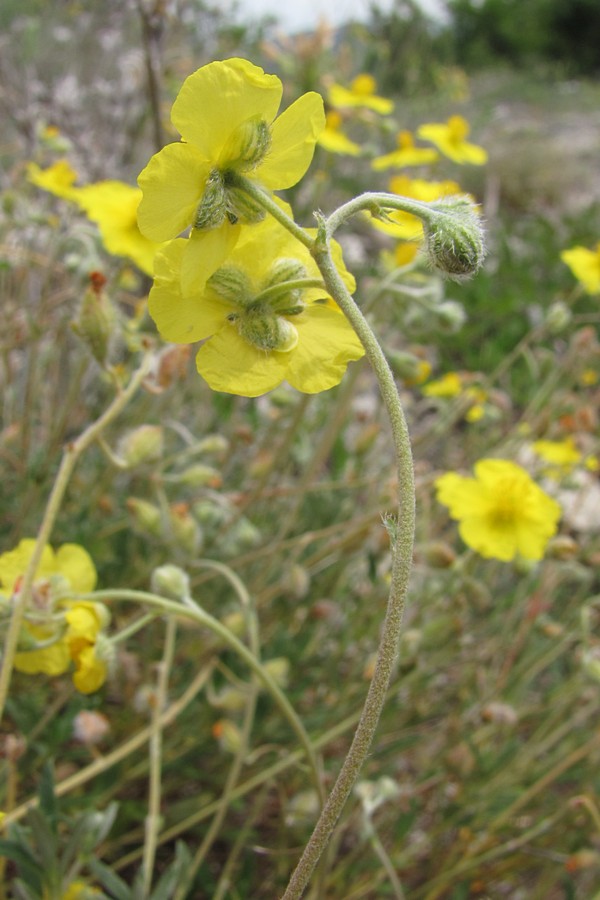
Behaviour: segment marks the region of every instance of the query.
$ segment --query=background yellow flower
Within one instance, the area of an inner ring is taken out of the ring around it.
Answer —
[[[484,557],[509,561],[518,556],[528,560],[541,560],[548,542],[556,532],[561,509],[558,503],[547,495],[531,478],[525,470],[511,461],[498,459],[484,459],[474,464],[475,478],[469,478],[453,473],[447,473],[436,480],[437,499],[449,509],[450,516],[459,522],[459,533],[466,544]]]

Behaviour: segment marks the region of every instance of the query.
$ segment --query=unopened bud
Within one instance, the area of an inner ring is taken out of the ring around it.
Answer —
[[[188,553],[194,553],[198,548],[201,542],[202,534],[200,529],[197,523],[190,513],[188,505],[184,502],[171,504],[169,511],[169,518],[173,539],[179,545]]]
[[[130,469],[143,463],[157,460],[161,457],[164,449],[164,433],[161,426],[143,425],[126,433],[118,444],[118,454]]]
[[[463,326],[467,317],[463,306],[458,301],[448,300],[440,304],[434,311],[438,327],[445,332],[453,334],[459,331]]]
[[[226,719],[221,719],[212,726],[212,734],[218,741],[222,749],[231,753],[235,753],[241,748],[241,735],[240,730],[236,724],[230,720]]]
[[[263,667],[271,676],[275,682],[280,687],[285,688],[288,683],[290,667],[290,663],[288,659],[284,657],[278,657],[264,662]]]
[[[471,201],[463,196],[449,196],[430,205],[439,214],[429,222],[424,222],[427,254],[433,268],[456,280],[474,275],[482,265],[485,255],[484,234],[480,219]]]
[[[209,230],[218,227],[224,222],[226,214],[226,192],[222,176],[218,169],[214,169],[208,177],[203,195],[198,205],[193,223],[194,227],[201,230]]]
[[[452,548],[446,543],[441,541],[434,541],[426,544],[419,548],[426,563],[434,568],[448,568],[452,566],[456,560],[456,554]]]
[[[151,588],[153,592],[170,599],[181,600],[190,596],[190,580],[188,574],[181,568],[173,564],[166,564],[157,568],[152,572],[151,579]]]
[[[600,682],[600,656],[596,648],[596,651],[592,650],[585,650],[581,658],[582,667],[586,674],[595,680]]]
[[[298,344],[298,333],[295,327],[286,319],[280,316],[267,313],[261,310],[253,311],[249,310],[234,321],[241,337],[260,350],[268,351],[289,352]]]
[[[548,556],[555,559],[564,560],[572,559],[578,554],[579,546],[574,539],[567,535],[558,535],[550,540],[547,546],[546,552]]]
[[[230,686],[226,686],[217,693],[211,693],[206,696],[211,706],[225,711],[229,713],[234,713],[239,712],[245,709],[248,703],[248,693],[236,687]]]
[[[140,498],[131,497],[126,500],[127,509],[132,517],[135,525],[141,532],[156,535],[160,534],[161,528],[161,513],[158,507]]]
[[[229,448],[229,443],[228,439],[221,435],[217,434],[208,435],[199,442],[197,446],[198,452],[209,455],[221,456],[227,452]]]
[[[556,301],[547,309],[545,324],[549,331],[553,334],[557,334],[563,331],[570,323],[572,319],[572,314],[570,308],[562,301]]]
[[[400,351],[391,350],[386,353],[387,358],[393,373],[402,379],[411,382],[418,382],[420,378],[422,370],[423,360],[411,353]]]
[[[218,470],[213,467],[198,463],[189,467],[171,478],[179,483],[192,487],[197,487],[208,486],[214,488],[219,488],[222,484],[222,475]]]
[[[103,287],[106,279],[100,273],[94,272],[90,275],[90,287],[85,291],[77,317],[72,324],[72,329],[88,347],[93,356],[100,365],[104,365],[108,354],[109,342],[114,330],[116,319],[115,310]]]
[[[250,171],[260,164],[270,149],[271,143],[271,133],[268,123],[258,115],[247,119],[234,129],[223,148],[219,162],[226,168],[237,169],[242,172]]]
[[[238,268],[232,265],[224,265],[217,270],[209,279],[208,284],[221,298],[234,304],[244,306],[249,304],[253,298],[252,287],[249,279],[245,272]]]

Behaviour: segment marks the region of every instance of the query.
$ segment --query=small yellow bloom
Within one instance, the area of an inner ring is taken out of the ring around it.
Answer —
[[[590,250],[580,245],[564,251],[560,254],[562,261],[566,263],[575,277],[583,286],[588,294],[593,294],[600,293],[600,240],[594,249]]]
[[[462,390],[462,381],[460,375],[455,372],[448,372],[439,379],[430,382],[424,385],[422,389],[423,394],[429,397],[452,398],[458,396]]]
[[[582,460],[582,455],[577,448],[572,437],[568,437],[567,439],[559,441],[547,440],[539,440],[534,442],[532,446],[535,452],[545,461],[556,465],[570,469]]]
[[[393,167],[419,166],[429,164],[436,161],[439,155],[433,148],[420,148],[415,145],[413,135],[410,131],[402,130],[397,134],[397,149],[390,153],[373,159],[371,165],[373,169],[377,171]]]
[[[327,151],[345,155],[358,156],[361,152],[361,147],[347,137],[342,130],[342,117],[337,111],[331,110],[326,115],[326,123],[325,128],[319,136],[317,143]]]
[[[480,165],[485,164],[488,158],[487,150],[479,146],[469,143],[467,139],[470,129],[469,124],[462,116],[456,115],[450,117],[445,124],[425,124],[419,127],[417,131],[418,136],[433,143],[439,151],[456,163]]]
[[[551,537],[556,533],[561,511],[559,504],[545,493],[520,466],[508,460],[494,459],[482,459],[475,464],[475,478],[464,477],[455,473],[447,473],[436,480],[437,499],[449,509],[450,516],[459,522],[459,533],[466,544],[484,557],[510,561],[519,556],[527,560],[540,560]]]
[[[155,281],[149,297],[149,311],[164,338],[175,343],[188,343],[208,339],[197,352],[197,370],[214,390],[254,397],[271,390],[285,380],[298,390],[309,393],[327,390],[340,382],[349,361],[362,357],[364,350],[353,330],[332,299],[319,287],[303,287],[302,280],[321,278],[311,254],[270,216],[261,223],[245,231],[227,263],[213,275],[202,292],[182,295],[180,270],[185,252],[185,241],[180,239],[170,243],[158,254]],[[334,245],[335,262],[349,290],[354,289],[354,279],[344,268],[339,247]]]
[[[95,589],[97,578],[96,570],[91,558],[85,549],[76,544],[66,543],[55,552],[49,544],[44,547],[40,563],[35,574],[35,583],[47,581],[53,577],[61,576],[71,590],[80,593],[87,593]],[[34,539],[25,538],[21,540],[16,548],[0,555],[0,587],[12,593],[18,588],[18,584],[28,566],[36,543]]]
[[[137,180],[144,194],[138,213],[139,230],[151,240],[166,241],[179,235],[191,226],[190,236],[185,245],[181,268],[183,293],[202,291],[209,278],[231,253],[240,235],[242,224],[253,224],[264,218],[264,212],[236,183],[241,176],[270,191],[294,186],[305,173],[312,159],[317,139],[326,124],[322,98],[314,92],[305,93],[276,119],[283,92],[281,80],[244,59],[233,58],[204,65],[186,79],[172,107],[171,120],[183,139],[165,147],[153,156]]]
[[[582,386],[586,387],[593,386],[597,384],[599,380],[599,376],[597,371],[590,368],[585,368],[581,373],[579,378],[579,382]]]
[[[21,649],[15,656],[15,668],[22,673],[55,676],[65,673],[74,661],[76,668],[73,678],[76,688],[85,693],[98,689],[106,678],[106,664],[96,657],[94,648],[101,630],[108,622],[108,611],[100,604],[84,601],[60,601],[55,609],[52,586],[57,582],[60,588],[79,593],[87,593],[94,590],[97,578],[95,567],[87,551],[75,544],[64,544],[55,552],[48,544],[44,548],[41,560],[35,574],[32,596],[32,609],[37,612],[36,621],[25,621],[20,644],[27,646],[38,644],[31,649]],[[29,564],[36,542],[32,539],[23,539],[15,549],[0,555],[0,588],[13,595],[19,591],[24,574]]]
[[[54,195],[65,199],[74,200],[78,190],[75,186],[77,178],[77,173],[71,166],[68,161],[63,159],[56,162],[44,170],[34,163],[29,163],[26,168],[27,176],[30,182]]]
[[[126,257],[131,260],[146,274],[153,275],[153,262],[159,244],[142,235],[137,224],[137,212],[143,195],[140,189],[120,181],[110,180],[82,187],[74,199],[90,220],[98,225],[103,245],[110,254]]]
[[[152,275],[154,256],[159,245],[143,236],[137,226],[137,212],[142,194],[138,188],[117,180],[105,181],[80,187],[75,186],[78,175],[66,160],[62,160],[43,170],[32,162],[27,167],[29,181],[54,195],[72,202],[85,212],[89,220],[98,226],[103,245],[110,254],[127,257],[147,274]]]
[[[391,113],[394,107],[393,101],[376,95],[377,83],[371,75],[363,73],[354,78],[349,89],[337,84],[332,84],[328,92],[328,102],[335,108],[367,108],[383,115]]]

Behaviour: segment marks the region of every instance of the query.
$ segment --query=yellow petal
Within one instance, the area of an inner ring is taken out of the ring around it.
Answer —
[[[37,650],[18,652],[15,657],[15,668],[19,671],[26,674],[45,674],[51,676],[56,676],[66,672],[72,661],[66,641],[62,639],[49,646]]]
[[[345,317],[329,307],[313,304],[293,320],[298,330],[299,340],[297,347],[291,352],[285,379],[296,389],[306,393],[317,393],[331,388],[340,382],[350,361],[360,359],[364,354],[364,348]]]
[[[184,249],[181,266],[181,285],[183,295],[192,295],[201,293],[204,289],[208,279],[222,264],[229,257],[237,242],[242,228],[240,224],[232,225],[226,220],[221,226],[208,230],[193,229]]]
[[[209,337],[223,325],[226,314],[224,304],[198,292],[184,297],[181,290],[181,263],[187,243],[186,239],[178,239],[171,242],[158,254],[156,262],[156,275],[148,300],[148,310],[163,338],[176,343],[191,343]]]
[[[168,145],[152,157],[137,179],[143,194],[138,210],[138,223],[141,233],[151,240],[161,242],[176,237],[192,224],[211,169],[210,163],[204,159],[196,148],[184,143],[175,143]]]
[[[239,336],[233,324],[227,323],[225,327],[201,347],[196,358],[198,372],[207,382],[213,390],[249,397],[257,397],[277,387],[285,378],[288,354],[272,352],[268,353],[259,350]]]
[[[259,115],[269,123],[274,119],[280,104],[282,95],[282,84],[277,76],[265,74],[261,68],[242,58],[232,58],[227,60],[214,62],[200,68],[186,79],[172,107],[171,120],[184,139],[195,145],[205,160],[215,163],[231,132],[249,118]]]
[[[97,582],[97,573],[93,562],[87,551],[79,545],[67,543],[61,546],[55,554],[55,570],[65,577],[73,591],[87,593],[94,590]]]
[[[317,138],[325,127],[325,116],[322,97],[313,91],[301,96],[276,119],[271,128],[272,139],[271,150],[263,163],[258,167],[256,176],[260,183],[271,189],[283,189],[295,185],[303,176],[311,163]]]
[[[87,694],[97,691],[105,682],[107,673],[107,668],[105,662],[101,660],[96,656],[94,646],[87,646],[79,655],[76,661],[77,670],[73,675],[73,682],[76,689],[82,693]]]
[[[13,550],[3,553],[0,557],[0,586],[10,593],[14,590],[16,582],[24,573],[27,568],[36,544],[36,539],[23,538]],[[49,577],[54,571],[54,552],[49,545],[45,545],[40,563],[36,572],[36,578]]]

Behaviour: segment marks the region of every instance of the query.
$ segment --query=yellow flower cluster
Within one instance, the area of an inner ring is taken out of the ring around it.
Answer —
[[[86,694],[99,690],[107,676],[108,645],[101,649],[103,638],[102,632],[109,620],[108,610],[101,604],[87,601],[60,600],[61,594],[74,592],[84,594],[94,590],[97,579],[95,567],[86,550],[75,544],[64,544],[55,552],[48,544],[44,547],[40,563],[35,573],[31,604],[27,612],[20,639],[20,649],[15,658],[15,669],[26,674],[62,675],[74,666],[73,682],[78,691]],[[29,564],[36,544],[35,540],[26,538],[20,541],[17,547],[0,555],[0,592],[6,594],[9,602],[20,590],[23,576]]]
[[[323,288],[319,271],[308,249],[271,216],[267,217],[260,201],[264,194],[291,219],[291,208],[269,196],[272,191],[294,186],[306,172],[326,123],[322,98],[313,91],[303,95],[277,117],[283,91],[281,81],[244,59],[234,58],[204,66],[187,78],[173,104],[171,120],[183,138],[153,156],[138,178],[143,195],[138,212],[139,227],[149,240],[164,242],[155,261],[155,279],[149,298],[149,311],[164,339],[178,343],[205,342],[197,354],[197,369],[213,389],[255,398],[286,380],[299,390],[310,393],[326,390],[340,382],[349,361],[362,357],[364,350],[344,316]],[[350,291],[355,285],[335,247],[335,262]]]

